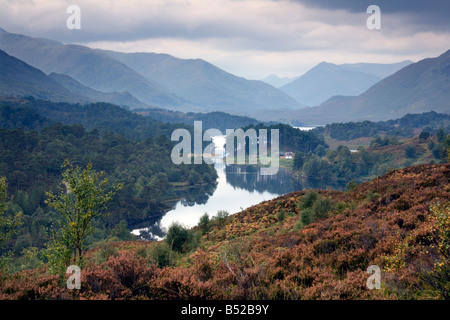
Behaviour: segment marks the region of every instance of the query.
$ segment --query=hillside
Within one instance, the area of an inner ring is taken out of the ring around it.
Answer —
[[[177,95],[202,107],[201,112],[219,111],[241,115],[253,115],[261,110],[293,109],[301,107],[295,100],[281,91],[261,81],[248,80],[229,73],[201,59],[180,59],[166,54],[144,53],[124,53],[109,51],[98,51],[110,56],[126,65],[150,80],[158,83],[169,89]]]
[[[176,128],[192,128],[193,125],[164,123],[151,118],[139,115],[116,105],[107,103],[94,103],[86,104],[60,103],[30,98],[15,99],[9,98],[0,98],[0,106],[5,106],[14,109],[20,108],[26,110],[19,110],[19,114],[24,115],[27,110],[30,111],[54,123],[59,122],[65,124],[81,124],[88,130],[97,129],[101,134],[110,131],[123,135],[128,138],[135,139],[144,140],[150,137],[155,138],[162,135],[169,137]],[[17,120],[17,128],[23,126],[19,116]]]
[[[299,102],[308,106],[317,106],[334,96],[338,95],[347,96],[355,96],[361,94],[376,83],[411,63],[411,60],[399,63],[391,64],[372,64],[364,63],[339,65],[323,62],[314,67],[303,75],[291,82],[281,87],[280,89],[294,98]]]
[[[210,128],[214,128],[219,130],[225,134],[227,129],[238,129],[253,124],[255,125],[261,123],[257,120],[246,116],[238,116],[222,112],[196,113],[191,112],[185,113],[174,111],[164,110],[166,109],[151,108],[153,109],[136,109],[132,112],[143,115],[162,122],[173,123],[183,123],[189,125],[193,125],[194,121],[202,121],[202,125],[204,129]]]
[[[129,108],[149,108],[149,106],[140,101],[128,92],[113,92],[107,93],[95,90],[85,86],[76,80],[66,75],[54,73],[50,73],[49,77],[54,80],[67,89],[73,93],[89,98],[93,102],[105,102],[115,104]]]
[[[9,33],[1,28],[0,33],[0,49],[13,56],[48,74],[53,72],[70,76],[85,86],[104,92],[128,92],[146,104],[164,107],[183,107],[191,105],[162,86],[147,79],[128,67],[113,58],[84,46],[76,45],[66,45],[52,40],[30,37],[23,35]]]
[[[334,97],[317,107],[307,108],[290,113],[292,119],[311,124],[325,124],[335,122],[343,122],[369,120],[374,121],[387,120],[401,117],[408,113],[418,113],[430,111],[445,113],[449,112],[450,108],[450,50],[437,57],[422,60],[406,67],[377,83],[364,93],[356,97]]]
[[[39,99],[44,99],[68,102],[84,102],[88,99],[80,95],[74,94],[49,77],[41,71],[10,55],[1,50],[0,51],[0,67],[1,71],[0,76],[0,96],[12,95],[13,96],[33,96]]]
[[[58,276],[48,274],[46,265],[18,273],[0,282],[0,297],[4,299],[81,299],[269,299],[449,299],[448,272],[450,267],[448,259],[448,207],[438,205],[450,200],[450,164],[438,165],[421,165],[393,171],[381,177],[360,185],[351,191],[345,192],[319,190],[318,192],[304,191],[292,193],[257,205],[230,216],[205,222],[190,232],[197,242],[185,242],[179,251],[171,251],[166,242],[130,242],[106,244],[88,252],[88,263],[82,273],[82,288],[76,293],[58,286]],[[381,267],[381,290],[370,290],[365,286],[369,275],[366,271],[371,264]]]

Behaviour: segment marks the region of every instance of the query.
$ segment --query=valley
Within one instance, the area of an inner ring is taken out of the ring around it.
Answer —
[[[339,63],[319,62],[302,75],[251,80],[232,74],[201,58],[186,59],[155,52],[116,52],[0,30],[0,300],[373,300],[449,300],[450,109],[450,51],[415,62],[410,60],[394,63]],[[75,290],[66,286],[68,265],[79,267],[81,286]],[[370,265],[381,271],[381,288],[373,290],[365,285]],[[238,137],[225,136],[226,131],[244,133]]]

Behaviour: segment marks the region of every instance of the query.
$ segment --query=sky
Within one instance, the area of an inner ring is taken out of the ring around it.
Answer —
[[[450,1],[444,0],[217,0],[0,0],[0,27],[9,32],[53,39],[65,43],[77,43],[91,47],[126,52],[146,52],[167,53],[182,59],[203,59],[233,74],[250,79],[261,79],[271,74],[286,77],[299,76],[322,61],[339,64],[364,62],[381,63],[392,63],[408,60],[417,61],[424,58],[437,56],[450,49]],[[369,5],[377,5],[381,10],[380,29],[368,29],[366,22],[372,15],[366,12]],[[80,7],[80,29],[68,29],[66,23],[69,16],[67,9],[71,4]]]

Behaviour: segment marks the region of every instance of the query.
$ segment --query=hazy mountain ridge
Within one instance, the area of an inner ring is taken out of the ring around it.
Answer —
[[[281,88],[282,86],[286,85],[291,82],[298,78],[298,77],[291,78],[287,77],[280,77],[274,74],[272,74],[260,80],[267,83],[277,88]]]
[[[291,109],[300,107],[299,103],[281,91],[262,81],[250,80],[233,75],[201,59],[180,59],[166,54],[144,53],[124,53],[109,51],[102,51],[126,65],[147,78],[161,84],[183,98],[203,107],[202,112],[219,111],[241,115],[253,115],[264,109],[274,110],[279,109]]]
[[[0,66],[2,71],[0,74],[0,96],[8,95],[15,96],[33,96],[40,99],[45,99],[69,102],[86,102],[86,98],[80,95],[75,94],[65,88],[41,71],[14,57],[9,55],[1,49],[0,51]]]
[[[322,62],[295,80],[279,88],[294,98],[299,102],[308,106],[317,106],[334,96],[340,95],[347,96],[354,96],[359,95],[384,78],[390,75],[411,63],[411,60],[398,63],[390,64],[375,64],[367,63],[345,64],[337,65],[332,63]]]
[[[71,77],[67,75],[55,73],[51,73],[49,77],[54,80],[67,89],[72,92],[76,94],[84,96],[88,98],[93,101],[97,101],[111,103],[123,106],[134,108],[148,108],[149,106],[145,104],[133,96],[128,92],[115,92],[107,93],[95,90],[85,86],[76,80]]]
[[[54,72],[70,76],[82,84],[96,90],[106,92],[122,92],[127,91],[143,102],[150,105],[158,105],[164,107],[176,107],[192,106],[159,84],[152,82],[118,61],[104,54],[83,46],[71,44],[67,45],[51,40],[31,37],[9,33],[3,30],[0,34],[0,49],[17,58],[48,74]]]
[[[450,112],[450,50],[437,57],[425,59],[404,68],[374,85],[364,93],[356,97],[335,97],[327,101],[320,106],[295,111],[291,114],[292,118],[308,123],[323,124],[335,122],[343,122],[369,120],[378,121],[399,118],[409,113],[420,113],[430,111],[446,113]]]

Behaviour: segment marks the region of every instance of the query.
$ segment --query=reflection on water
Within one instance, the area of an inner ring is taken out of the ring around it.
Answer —
[[[225,136],[219,136],[212,138],[216,146],[215,152],[214,165],[218,175],[217,184],[206,188],[193,188],[183,192],[179,197],[184,199],[176,203],[173,208],[161,217],[152,219],[143,224],[139,225],[137,229],[133,230],[133,233],[148,239],[157,239],[163,237],[166,229],[174,222],[178,222],[190,227],[194,226],[198,223],[199,219],[205,212],[213,216],[220,210],[225,210],[232,214],[264,201],[269,200],[290,192],[302,189],[301,185],[295,183],[286,170],[281,168],[276,175],[260,175],[260,171],[258,167],[249,166],[227,165],[223,163],[222,159],[224,152],[223,146],[225,142]]]
[[[280,195],[295,191],[302,190],[302,186],[292,178],[290,174],[286,169],[282,168],[279,169],[277,174],[272,176],[270,175],[261,175],[259,168],[251,166],[233,165],[229,165],[225,167],[226,180],[231,186],[253,192],[262,192],[267,191],[273,194]]]
[[[218,210],[224,210],[232,214],[264,201],[273,199],[284,194],[305,189],[330,187],[325,181],[312,182],[306,182],[303,186],[294,180],[286,169],[280,168],[276,175],[261,175],[258,167],[242,165],[227,165],[223,163],[222,158],[224,154],[223,146],[225,142],[224,135],[212,138],[216,146],[215,152],[214,165],[218,175],[217,185],[199,188],[192,188],[180,191],[179,198],[184,199],[173,204],[173,209],[164,214],[150,219],[144,224],[137,226],[133,233],[147,239],[159,239],[163,237],[166,229],[174,222],[178,222],[188,227],[196,226],[200,217],[206,212],[211,217],[217,214]],[[333,186],[334,189],[340,189],[340,186]]]
[[[203,193],[204,197],[204,201],[199,201],[199,194],[192,198],[179,201],[172,210],[166,213],[162,218],[157,221],[149,221],[146,227],[134,230],[133,234],[140,234],[144,239],[159,238],[164,237],[164,231],[174,222],[178,222],[189,227],[195,226],[198,222],[200,217],[206,212],[212,217],[220,210],[225,210],[232,214],[259,203],[296,190],[301,190],[301,186],[297,184],[292,180],[287,171],[281,168],[277,175],[270,176],[266,175],[260,175],[259,168],[249,167],[248,166],[226,165],[220,161],[216,161],[214,165],[218,174],[218,182],[212,194]]]

